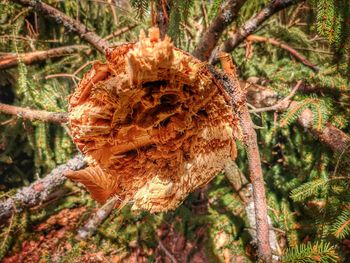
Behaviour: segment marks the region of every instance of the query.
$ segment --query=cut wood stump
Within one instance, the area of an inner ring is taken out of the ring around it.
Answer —
[[[67,173],[70,179],[83,183],[94,198],[103,203],[112,196],[117,196],[119,200],[118,207],[128,202],[133,204],[132,209],[144,209],[156,212],[174,209],[195,189],[208,183],[219,172],[223,169],[227,160],[236,158],[236,149],[234,141],[238,132],[238,119],[227,100],[228,95],[208,70],[205,64],[182,50],[175,48],[167,36],[161,41],[158,28],[150,28],[148,37],[141,31],[139,43],[125,44],[117,47],[107,55],[107,63],[96,62],[91,70],[85,75],[78,88],[70,98],[69,120],[74,141],[78,147],[85,155],[89,167],[83,170]]]

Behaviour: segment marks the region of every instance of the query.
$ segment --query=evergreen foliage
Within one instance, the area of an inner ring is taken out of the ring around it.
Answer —
[[[248,45],[244,43],[234,50],[232,54],[242,79],[259,78],[259,83],[276,91],[280,98],[287,96],[297,81],[302,81],[302,86],[292,99],[298,103],[282,114],[266,112],[254,116],[254,123],[261,128],[257,130],[266,186],[270,216],[280,242],[284,262],[343,262],[349,255],[349,249],[344,245],[350,238],[350,196],[349,192],[350,156],[350,147],[341,152],[334,153],[295,122],[305,108],[312,111],[314,128],[321,131],[329,122],[349,134],[350,110],[349,66],[350,44],[350,3],[346,0],[311,0],[283,11],[266,22],[255,34],[279,40],[291,46],[321,68],[318,73],[298,62],[287,52],[278,47],[264,43],[251,43],[252,51],[247,53]],[[207,215],[196,212],[198,198],[193,194],[176,211],[153,215],[143,212],[133,212],[128,205],[120,211],[116,211],[100,226],[96,235],[87,242],[75,240],[75,230],[68,231],[63,242],[69,247],[60,262],[72,262],[89,253],[101,252],[108,257],[130,254],[139,248],[143,251],[155,251],[158,246],[158,231],[163,228],[174,230],[192,244],[198,244],[202,232],[205,237],[201,244],[205,249],[206,254],[213,262],[223,261],[227,252],[246,262],[256,261],[243,202],[221,173],[208,187],[209,209]],[[17,188],[27,185],[48,172],[57,165],[66,162],[76,151],[65,125],[26,121],[0,114],[0,200],[14,194]],[[90,67],[89,61],[104,58],[92,48],[63,57],[51,59],[32,65],[25,65],[20,59],[18,67],[0,71],[0,102],[8,104],[57,112],[67,112],[67,99],[79,80]],[[44,50],[65,45],[84,44],[80,38],[68,32],[54,22],[27,9],[5,1],[0,4],[0,55],[10,52],[20,54],[36,50]],[[45,1],[105,37],[117,30],[136,22],[137,27],[109,41],[114,42],[137,41],[140,28],[147,29],[150,24],[153,1],[143,0],[119,1],[50,1]],[[24,241],[35,240],[47,236],[45,231],[34,231],[35,227],[45,222],[65,209],[86,208],[77,222],[77,228],[83,224],[97,205],[84,190],[67,182],[64,188],[66,194],[58,200],[15,215],[0,230],[0,258],[19,252]],[[210,22],[216,15],[223,0],[205,1],[193,1],[166,1],[170,6],[168,34],[173,38],[176,45],[191,52],[204,29],[202,7]],[[238,27],[266,4],[266,0],[248,0],[239,12],[240,17],[223,36],[222,41],[228,37],[231,30]],[[243,147],[239,147],[237,163],[244,174],[248,175],[246,156]],[[145,252],[150,263],[155,261],[154,254]],[[53,256],[48,253],[41,257],[49,263]]]

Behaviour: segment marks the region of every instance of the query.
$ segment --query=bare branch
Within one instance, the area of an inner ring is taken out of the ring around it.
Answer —
[[[269,18],[276,13],[290,6],[299,3],[305,0],[271,0],[260,12],[256,14],[243,24],[232,37],[228,39],[224,42],[224,46],[222,51],[229,53],[248,36],[258,29],[259,26]]]
[[[257,30],[265,21],[273,15],[282,10],[288,7],[303,1],[305,0],[271,0],[261,11],[254,15],[241,26],[232,37],[225,40],[223,44],[223,48],[218,48],[218,50],[228,53],[232,52],[239,44],[251,34]],[[211,56],[210,63],[214,65],[218,63],[219,59],[216,53],[219,53],[214,51]]]
[[[324,143],[334,151],[337,152],[341,152],[345,149],[347,149],[350,143],[350,139],[348,135],[330,123],[328,123],[320,130],[316,129],[313,125],[313,114],[311,110],[307,108],[308,109],[304,109],[297,120],[300,125],[311,132],[314,135],[322,142]],[[278,95],[277,93],[263,86],[254,84],[248,84],[247,93],[247,99],[249,103],[256,107],[268,107],[271,105],[275,105]],[[296,106],[299,103],[295,101],[290,101],[290,103],[280,104],[278,110],[283,111],[287,110]],[[247,84],[243,84],[244,86]]]
[[[68,16],[62,12],[51,6],[47,4],[40,1],[34,0],[13,0],[11,1],[21,5],[33,8],[33,10],[41,13],[49,18],[53,19],[57,23],[63,25],[68,31],[68,32],[72,31],[79,35],[83,39],[89,43],[99,51],[105,55],[109,47],[108,42],[100,37],[94,31],[89,31],[87,27],[78,21]]]
[[[242,129],[243,137],[243,141],[245,145],[248,159],[248,164],[251,181],[253,189],[253,197],[255,212],[257,242],[258,248],[258,257],[265,262],[271,262],[272,258],[272,254],[269,239],[269,228],[267,212],[267,207],[264,182],[256,133],[253,127],[253,124],[247,108],[245,95],[240,86],[233,63],[229,54],[222,53],[220,57],[221,63],[223,68],[227,74],[226,76],[220,76],[215,72],[211,71],[217,79],[226,77],[223,87],[231,97],[231,102],[233,107],[236,111],[240,120],[240,125]]]
[[[214,18],[212,22],[207,29],[203,34],[197,45],[197,46],[193,52],[194,56],[203,61],[208,60],[212,52],[220,38],[223,32],[237,17],[239,11],[241,7],[245,2],[245,0],[227,0],[222,6],[218,12],[218,15]]]
[[[0,112],[17,116],[24,119],[34,120],[38,120],[55,123],[64,123],[68,122],[68,118],[67,113],[62,113],[50,112],[42,110],[36,110],[19,107],[0,103]]]
[[[287,51],[288,52],[299,61],[316,72],[320,71],[319,70],[319,67],[312,63],[305,57],[293,48],[275,39],[271,38],[264,37],[255,35],[251,35],[246,38],[247,41],[258,42],[262,42],[269,43],[273,45],[277,46]]]
[[[44,202],[48,201],[54,193],[56,189],[63,185],[66,180],[65,173],[71,170],[75,171],[84,168],[86,164],[81,155],[77,155],[64,164],[60,165],[54,169],[44,178],[34,182],[30,186],[22,188],[13,196],[5,200],[0,202],[0,222],[11,216],[12,212],[20,212],[26,208],[33,207]]]
[[[115,37],[117,37],[133,29],[139,25],[137,24],[133,24],[128,26],[127,26],[117,30],[111,34],[107,36],[103,39],[108,40],[109,40]]]
[[[303,82],[299,81],[297,83],[288,96],[287,96],[272,106],[260,108],[256,108],[252,110],[248,111],[251,113],[257,113],[271,111],[275,111],[284,110],[289,107],[292,98],[295,94],[298,89],[302,83]]]
[[[225,171],[225,175],[228,180],[231,184],[236,192],[238,193],[242,200],[244,205],[248,220],[248,223],[251,229],[250,231],[249,231],[253,239],[256,244],[258,243],[256,232],[255,208],[252,196],[252,186],[247,180],[240,170],[235,162],[231,160],[231,161],[226,164],[224,171]],[[269,240],[270,246],[273,251],[273,260],[278,262],[282,253],[280,247],[278,243],[277,238],[275,231],[273,227],[271,218],[268,215],[269,231]]]
[[[83,227],[78,230],[78,233],[77,238],[83,240],[85,240],[94,234],[94,233],[101,224],[110,214],[115,207],[118,201],[118,197],[112,197],[91,216]]]
[[[50,49],[51,50],[41,51],[37,51],[28,53],[20,54],[12,54],[0,56],[0,70],[5,69],[11,68],[17,66],[20,60],[25,64],[28,65],[32,64],[49,59],[50,58],[60,57],[72,54],[80,51],[83,49],[87,48],[87,46],[81,45],[71,45],[73,46],[68,46]]]
[[[159,238],[158,242],[159,246],[161,249],[171,261],[173,263],[178,263],[178,261],[176,259],[165,246],[160,238]]]

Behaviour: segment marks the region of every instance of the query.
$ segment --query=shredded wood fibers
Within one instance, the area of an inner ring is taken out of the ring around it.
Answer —
[[[104,202],[109,198],[116,195],[120,198],[120,205],[131,201],[134,209],[146,209],[152,212],[165,211],[176,208],[190,192],[207,183],[222,169],[229,158],[235,158],[236,153],[234,141],[238,122],[219,85],[208,71],[204,64],[183,51],[175,48],[168,37],[160,41],[158,28],[150,28],[148,37],[142,32],[138,43],[118,46],[108,55],[106,63],[96,62],[91,70],[86,74],[69,101],[70,107],[69,118],[74,142],[85,155],[90,167],[83,170],[69,173],[68,177],[85,185],[93,197],[100,202]]]

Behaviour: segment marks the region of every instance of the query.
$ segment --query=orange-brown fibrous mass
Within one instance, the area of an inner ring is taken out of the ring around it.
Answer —
[[[68,173],[68,177],[84,184],[97,201],[102,202],[113,196],[118,196],[121,204],[128,202],[132,203],[134,209],[145,209],[153,212],[164,211],[176,208],[190,192],[208,183],[222,169],[229,158],[235,158],[234,134],[237,128],[237,120],[219,85],[208,71],[205,65],[190,55],[174,47],[169,38],[160,41],[158,28],[151,28],[148,37],[141,33],[139,42],[116,47],[108,56],[106,63],[95,63],[92,69],[86,74],[69,101],[70,107],[69,118],[74,141],[80,150],[85,154],[89,167],[83,170]]]

